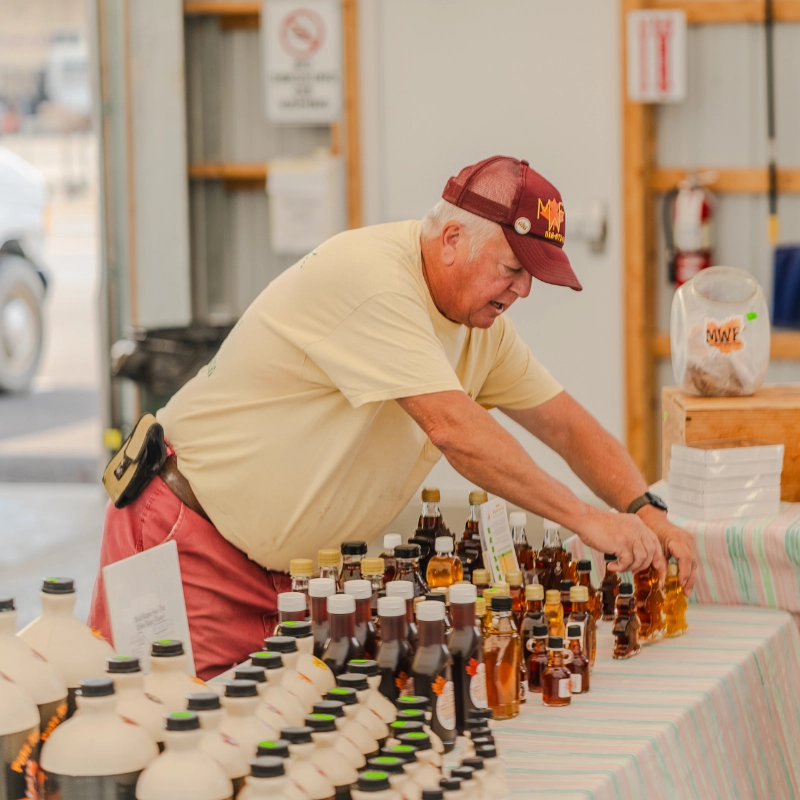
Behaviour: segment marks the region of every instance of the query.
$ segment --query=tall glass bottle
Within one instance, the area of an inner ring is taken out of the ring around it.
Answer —
[[[636,611],[636,600],[633,587],[630,583],[621,583],[615,606],[615,616],[612,630],[615,638],[615,644],[612,658],[619,659],[626,659],[634,656],[640,652],[641,648],[639,641],[639,631],[640,623]]]
[[[511,532],[518,563],[526,584],[532,581],[535,568],[535,554],[533,549],[528,542],[525,529],[526,528],[527,518],[525,512],[517,512],[509,513],[509,522],[511,526]]]
[[[430,726],[442,741],[447,752],[454,748],[456,736],[456,719],[454,687],[452,677],[452,661],[444,639],[444,604],[432,601],[423,601],[417,604],[416,610],[419,627],[419,643],[413,660],[412,669],[415,694],[427,698],[430,703],[431,717]]]
[[[673,562],[668,564],[667,580],[665,586],[664,614],[665,622],[665,636],[670,638],[680,636],[686,633],[688,629],[686,618],[688,603],[678,577],[678,564]]]
[[[426,575],[426,581],[430,589],[449,586],[463,579],[463,567],[459,558],[453,554],[454,547],[452,538],[448,536],[441,536],[436,538],[435,547],[435,555],[429,560]]]
[[[381,672],[380,692],[393,702],[401,695],[411,690],[409,682],[412,672],[412,651],[407,637],[406,602],[402,597],[384,597],[378,599],[378,609],[381,631],[381,641],[376,658]]]
[[[347,581],[343,585],[344,594],[352,596],[355,601],[356,620],[355,629],[355,637],[365,654],[360,658],[374,659],[377,649],[377,638],[375,626],[372,617],[371,601],[372,597],[372,586],[369,580],[360,579]]]
[[[602,619],[606,621],[614,620],[616,599],[619,591],[620,583],[619,574],[615,571],[609,569],[610,564],[617,561],[617,556],[613,554],[604,554],[605,572],[600,589],[602,609]]]
[[[453,662],[453,679],[455,695],[456,729],[458,734],[463,734],[471,711],[480,708],[487,708],[485,669],[483,661],[483,639],[480,631],[475,624],[475,603],[477,596],[475,588],[472,584],[458,584],[450,588],[450,602],[453,627],[448,638],[448,646]]]
[[[339,582],[339,588],[343,591],[344,583],[354,580],[359,580],[362,578],[361,569],[361,561],[367,552],[367,544],[363,541],[349,541],[341,543],[342,566],[342,570]]]
[[[602,598],[601,594],[593,585],[591,581],[591,560],[586,560],[581,560],[577,562],[577,585],[586,587],[589,599],[588,601],[589,605],[588,610],[597,622],[602,616]]]
[[[335,580],[338,586],[340,576],[341,558],[341,554],[339,550],[335,549],[322,549],[318,551],[317,560],[319,567],[319,578],[331,578]]]
[[[561,593],[557,590],[547,590],[545,598],[546,601],[543,609],[549,626],[550,636],[558,637],[562,637],[565,632],[564,619],[564,610],[561,601]]]
[[[418,544],[421,548],[420,563],[422,574],[426,574],[428,562],[434,553],[435,538],[442,535],[452,536],[443,521],[439,506],[440,500],[440,491],[436,488],[422,488],[422,507],[415,536],[409,542]]]
[[[372,593],[370,605],[372,610],[373,620],[377,620],[377,602],[378,598],[385,595],[385,583],[384,579],[385,569],[385,561],[381,558],[363,558],[361,564],[362,578],[370,582]]]
[[[346,671],[346,664],[351,658],[365,658],[365,650],[355,637],[356,623],[356,600],[349,594],[337,594],[327,598],[329,621],[329,638],[325,646],[322,659],[336,676]]]
[[[567,627],[574,624],[579,626],[581,630],[583,652],[589,660],[590,669],[593,668],[596,657],[597,642],[596,631],[596,623],[593,616],[589,611],[589,598],[587,586],[573,586],[570,591],[572,609],[567,622]]]
[[[564,571],[565,556],[560,536],[558,524],[550,520],[544,519],[544,536],[542,548],[538,551],[535,570],[538,582],[545,586],[546,590],[560,590],[561,581],[565,578]]]
[[[522,571],[508,571],[505,576],[509,588],[509,592],[512,599],[512,611],[518,631],[526,610],[526,604],[524,590],[524,579]]]
[[[412,657],[416,651],[419,637],[419,633],[414,612],[414,588],[413,584],[407,581],[393,581],[386,586],[386,597],[399,597],[403,599],[406,605],[406,634],[411,650]]]
[[[551,636],[548,641],[548,663],[543,676],[543,701],[546,706],[563,706],[571,703],[571,673],[569,669],[564,663],[563,638]]]
[[[310,559],[301,558],[303,559],[292,559],[290,563],[291,591],[303,593],[308,597],[308,581],[314,576],[313,561]]]
[[[465,580],[472,581],[472,575],[474,570],[483,568],[483,552],[479,533],[480,505],[489,501],[486,492],[479,490],[469,492],[469,514],[461,541],[457,544],[456,553],[463,565],[464,575]]]
[[[571,623],[567,628],[568,641],[567,648],[571,655],[568,667],[571,673],[571,693],[574,695],[588,692],[590,688],[590,667],[589,660],[583,650],[581,625]]]
[[[336,594],[336,581],[331,578],[314,578],[309,581],[309,594],[311,606],[310,612],[312,632],[314,639],[313,653],[317,658],[321,658],[327,641],[329,637],[329,624],[327,598]]]
[[[495,595],[492,599],[492,617],[487,627],[484,649],[487,701],[494,719],[509,719],[519,715],[520,693],[520,651],[519,640],[512,612],[512,602],[510,597]]]
[[[410,582],[414,588],[414,596],[421,596],[427,594],[429,590],[426,582],[420,572],[420,546],[416,544],[408,544],[395,547],[395,554],[397,558],[397,570],[393,582],[400,581]]]
[[[395,548],[402,544],[402,537],[396,533],[387,533],[384,537],[383,542],[384,550],[380,557],[384,560],[384,582],[388,583],[394,579],[396,568],[396,563]]]
[[[490,588],[491,584],[490,574],[488,570],[481,568],[477,568],[472,570],[471,581],[476,587],[477,596],[482,597],[485,591]]]
[[[543,623],[534,625],[532,632],[526,643],[528,681],[529,691],[541,693],[543,689],[543,676],[549,660],[547,645],[549,634],[547,625]]]
[[[566,618],[571,612],[572,608],[571,604],[570,591],[574,585],[573,581],[564,579],[561,582],[560,588],[561,602]]]
[[[525,587],[525,592],[526,608],[519,627],[521,645],[525,653],[528,641],[532,638],[534,625],[546,623],[543,607],[544,603],[544,588],[539,584],[530,584]]]

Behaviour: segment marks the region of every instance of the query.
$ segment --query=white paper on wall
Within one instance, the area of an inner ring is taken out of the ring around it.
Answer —
[[[636,102],[655,103],[684,101],[687,93],[687,24],[685,12],[678,10],[666,10],[662,11],[643,10],[629,12],[627,19],[627,54],[628,98]]]

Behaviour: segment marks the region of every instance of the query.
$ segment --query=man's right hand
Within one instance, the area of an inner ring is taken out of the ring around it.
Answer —
[[[614,553],[618,560],[607,565],[610,570],[620,572],[626,571],[637,572],[647,567],[652,563],[658,571],[661,583],[665,580],[667,565],[660,542],[653,531],[634,514],[620,513],[613,513],[588,506],[586,522],[576,532],[585,544],[602,553]]]

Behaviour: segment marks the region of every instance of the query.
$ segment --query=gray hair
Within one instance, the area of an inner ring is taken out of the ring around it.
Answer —
[[[422,237],[427,240],[436,238],[447,223],[451,221],[455,221],[463,226],[468,237],[469,249],[468,259],[471,261],[478,257],[487,243],[495,237],[499,231],[500,226],[496,223],[462,209],[444,200],[440,200],[425,216],[422,221]]]

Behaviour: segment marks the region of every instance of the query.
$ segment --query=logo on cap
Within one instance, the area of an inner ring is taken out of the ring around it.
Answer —
[[[562,203],[555,199],[550,199],[545,205],[539,197],[537,211],[537,219],[543,216],[548,222],[548,230],[544,233],[545,238],[554,240],[563,244],[564,240],[564,236],[560,233],[562,223],[564,222],[565,216]]]
[[[531,228],[531,223],[529,219],[525,217],[520,217],[515,220],[514,227],[517,233],[521,235],[525,235],[530,232]]]

